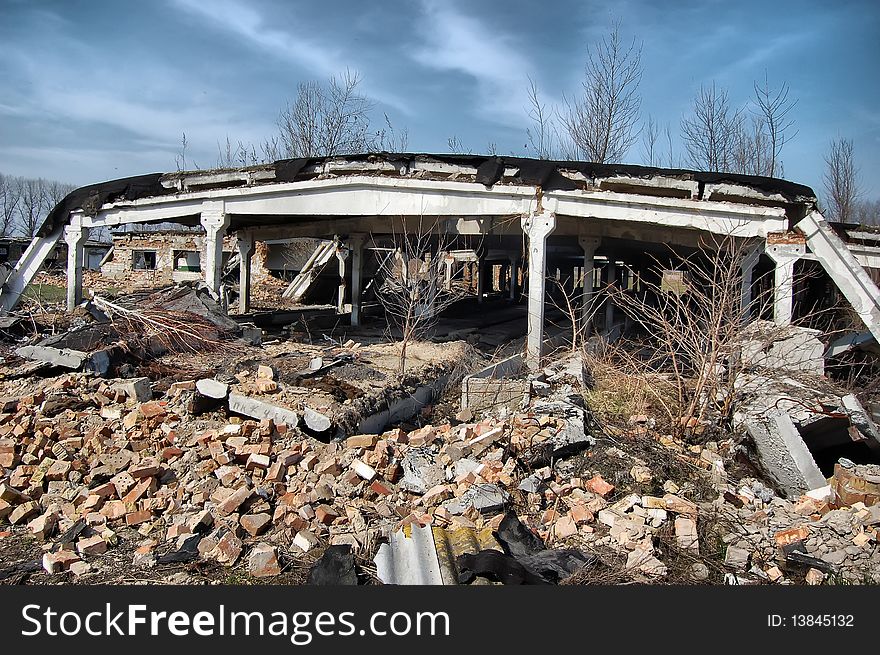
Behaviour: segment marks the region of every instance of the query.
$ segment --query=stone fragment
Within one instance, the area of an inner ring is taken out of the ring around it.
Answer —
[[[270,577],[280,574],[281,568],[278,561],[276,548],[268,544],[262,543],[256,545],[252,550],[248,558],[248,570],[250,574],[255,577]]]

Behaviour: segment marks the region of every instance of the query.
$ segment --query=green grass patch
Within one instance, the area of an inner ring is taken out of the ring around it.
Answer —
[[[44,304],[50,304],[64,302],[66,301],[66,287],[46,284],[29,284],[25,289],[22,297],[26,300],[37,303]]]

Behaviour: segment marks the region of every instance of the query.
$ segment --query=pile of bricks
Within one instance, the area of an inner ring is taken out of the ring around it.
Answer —
[[[485,420],[428,425],[408,431],[396,427],[380,435],[360,434],[325,443],[283,423],[232,416],[222,410],[196,417],[188,412],[197,381],[175,383],[165,394],[155,394],[148,380],[104,380],[75,373],[55,379],[39,393],[0,401],[0,523],[30,534],[44,545],[43,566],[48,573],[87,574],[100,566],[103,554],[124,541],[135,546],[133,567],[203,559],[227,566],[246,566],[251,575],[268,578],[283,572],[285,562],[328,544],[347,544],[363,554],[406,524],[478,529],[498,526],[505,509],[515,505],[522,521],[550,545],[602,549],[625,556],[626,569],[647,579],[668,575],[657,540],[670,533],[677,549],[700,556],[699,522],[732,511],[743,528],[730,532],[725,566],[735,575],[775,581],[786,578],[766,551],[779,555],[779,531],[808,525],[800,539],[820,556],[824,531],[853,532],[831,558],[844,568],[848,562],[875,564],[880,508],[858,503],[845,511],[853,520],[845,525],[827,500],[808,497],[795,503],[776,498],[758,483],[735,485],[728,482],[718,449],[665,444],[715,483],[719,498],[710,504],[689,501],[693,486],[686,482],[664,481],[662,495],[640,495],[621,489],[621,478],[637,484],[652,481],[653,474],[643,461],[632,459],[611,482],[593,470],[576,477],[560,461],[535,469],[520,457],[570,428],[566,418],[526,412]],[[271,381],[271,368],[251,371],[253,380]],[[695,566],[694,578],[708,577],[708,571]]]

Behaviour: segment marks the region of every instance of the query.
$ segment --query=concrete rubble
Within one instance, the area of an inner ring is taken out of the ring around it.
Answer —
[[[41,568],[49,575],[99,576],[109,554],[121,548],[129,550],[133,569],[146,570],[200,561],[223,568],[238,567],[255,577],[274,578],[329,545],[345,545],[363,556],[382,541],[406,539],[400,531],[434,527],[450,530],[497,530],[504,515],[513,509],[532,536],[551,549],[570,548],[615,562],[628,575],[641,581],[726,579],[738,584],[816,582],[818,577],[875,582],[880,566],[880,478],[877,468],[841,463],[825,487],[784,500],[755,478],[731,479],[726,470],[737,449],[731,440],[692,446],[646,431],[640,416],[616,440],[654,439],[653,447],[696,471],[693,479],[666,479],[647,462],[614,445],[603,445],[586,433],[588,410],[573,401],[571,379],[547,372],[551,391],[517,413],[505,410],[463,423],[457,420],[323,441],[300,429],[297,414],[265,404],[243,405],[237,392],[228,392],[229,403],[197,417],[190,412],[193,395],[225,396],[229,386],[216,380],[194,380],[159,391],[144,378],[111,380],[79,373],[63,374],[30,395],[4,399],[0,416],[0,519],[5,535],[24,534],[42,544]],[[81,400],[75,407],[46,410],[48,400],[63,394]],[[703,558],[718,550],[714,568]],[[590,464],[611,459],[613,467]]]

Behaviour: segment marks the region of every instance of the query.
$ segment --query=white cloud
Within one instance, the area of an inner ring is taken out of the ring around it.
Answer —
[[[344,50],[326,40],[318,40],[301,32],[293,32],[289,28],[281,29],[273,26],[271,17],[263,15],[251,6],[239,0],[217,0],[207,3],[202,0],[170,0],[174,5],[212,23],[218,28],[238,36],[246,44],[271,57],[288,62],[307,71],[309,75],[325,78],[342,73],[348,68],[357,69],[353,62],[357,61],[357,57],[348,55]],[[384,90],[368,75],[364,75],[362,86],[369,97],[406,113],[411,113],[408,103],[394,93]]]
[[[526,117],[528,75],[533,74],[533,67],[510,38],[475,18],[462,13],[449,3],[424,3],[418,27],[425,42],[412,53],[413,59],[422,65],[436,70],[457,72],[468,76],[476,82],[478,92],[474,111],[484,118],[515,127],[523,126]]]

